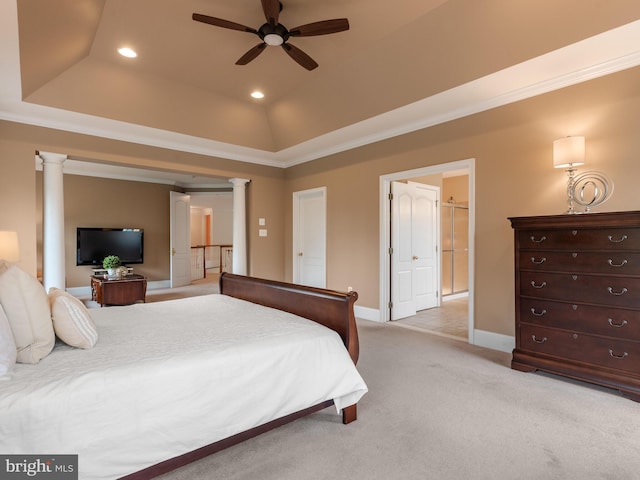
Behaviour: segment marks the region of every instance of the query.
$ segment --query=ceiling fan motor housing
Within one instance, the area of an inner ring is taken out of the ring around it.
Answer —
[[[281,45],[288,40],[289,36],[290,36],[288,31],[285,27],[280,24],[274,26],[268,23],[264,23],[258,30],[258,34],[261,39],[267,44],[273,46],[277,46]]]

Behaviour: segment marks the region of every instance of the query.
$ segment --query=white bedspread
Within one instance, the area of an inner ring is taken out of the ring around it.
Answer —
[[[209,295],[172,301],[90,310],[99,331],[99,341],[92,350],[74,349],[61,344],[37,365],[18,364],[8,380],[0,382],[0,452],[7,454],[79,454],[80,479],[105,479],[116,478],[230,436],[258,425],[330,399],[334,400],[338,409],[355,403],[368,391],[336,332],[305,319],[223,295]]]

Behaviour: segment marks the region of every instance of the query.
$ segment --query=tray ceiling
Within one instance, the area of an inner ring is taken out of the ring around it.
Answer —
[[[618,70],[637,65],[640,7],[633,1],[606,8],[580,0],[524,2],[461,0],[327,0],[285,0],[279,21],[289,27],[325,19],[347,17],[351,27],[347,32],[289,40],[317,60],[319,67],[309,72],[292,61],[279,47],[270,47],[249,65],[237,66],[234,62],[259,41],[256,36],[192,21],[194,11],[258,28],[265,21],[259,0],[56,0],[9,0],[1,5],[0,118],[239,160],[277,166],[288,166],[493,107]],[[116,54],[119,46],[131,46],[139,57],[129,60]],[[248,95],[256,88],[264,92],[265,98],[257,101]]]

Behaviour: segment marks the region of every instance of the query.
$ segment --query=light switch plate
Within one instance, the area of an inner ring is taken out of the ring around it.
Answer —
[[[259,229],[259,236],[262,237],[267,237],[267,229]]]
[[[266,225],[266,221],[265,218],[259,218],[259,226],[264,226]]]

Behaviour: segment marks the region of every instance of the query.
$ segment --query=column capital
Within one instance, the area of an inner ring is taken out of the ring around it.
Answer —
[[[234,185],[234,189],[237,186],[243,186],[247,183],[250,182],[250,179],[236,178],[232,178],[228,180],[228,181]]]
[[[47,163],[52,164],[58,164],[62,165],[63,163],[68,157],[66,154],[63,154],[50,152],[38,151],[38,157],[43,160],[43,164]]]

